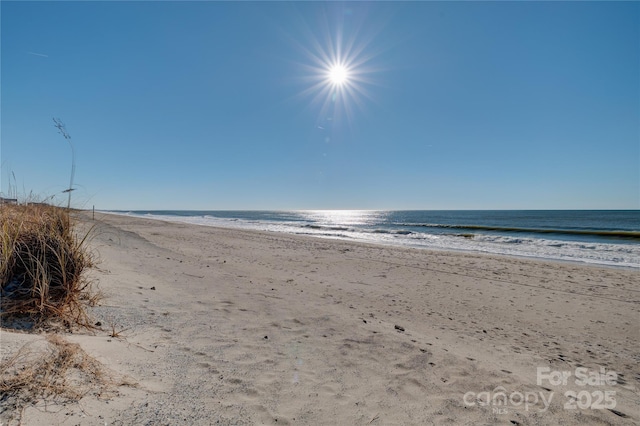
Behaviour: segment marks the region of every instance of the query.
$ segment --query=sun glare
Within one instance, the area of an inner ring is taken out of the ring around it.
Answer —
[[[336,64],[331,67],[329,71],[329,78],[332,83],[339,86],[345,84],[348,80],[348,71],[343,65]]]
[[[352,7],[332,6],[330,15],[327,11],[320,15],[320,25],[317,31],[315,25],[309,25],[301,18],[301,27],[306,30],[303,38],[292,38],[297,49],[307,57],[300,67],[305,73],[300,77],[308,86],[295,96],[311,98],[311,104],[319,106],[319,112],[317,128],[326,134],[324,140],[328,143],[346,123],[350,127],[354,121],[356,110],[365,110],[368,102],[373,100],[369,89],[376,83],[374,75],[380,68],[374,65],[379,52],[374,43],[380,30],[376,20],[367,20],[367,14],[354,11]]]

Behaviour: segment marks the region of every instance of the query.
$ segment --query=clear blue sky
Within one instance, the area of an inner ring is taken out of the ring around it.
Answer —
[[[71,149],[53,126],[53,116],[63,119],[76,150],[74,206],[113,209],[640,209],[640,2],[470,2],[342,3],[128,2],[1,2],[1,190],[5,195],[16,186],[20,196],[32,192],[41,198],[53,195],[62,204],[67,198],[59,193],[69,186]],[[348,67],[347,83],[334,89],[327,79],[329,63],[338,59]]]

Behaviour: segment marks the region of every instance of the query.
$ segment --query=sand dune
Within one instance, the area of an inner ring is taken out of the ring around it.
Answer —
[[[193,226],[106,214],[99,218],[96,236],[92,243],[103,261],[94,273],[107,297],[93,312],[103,331],[66,335],[113,372],[130,377],[138,385],[118,387],[115,394],[102,398],[89,394],[78,404],[27,407],[22,416],[23,424],[271,424],[341,425],[462,424],[636,424],[640,423],[640,349],[639,344],[640,292],[638,271],[474,254],[405,249],[277,234]],[[2,348],[5,355],[26,340],[44,338],[2,330]],[[582,373],[594,379],[601,368],[617,375],[617,384],[576,382]],[[563,385],[552,380],[561,371],[571,374]],[[538,368],[549,375],[539,380]]]

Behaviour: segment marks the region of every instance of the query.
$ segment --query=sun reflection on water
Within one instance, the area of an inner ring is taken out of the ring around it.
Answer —
[[[312,222],[324,225],[335,226],[339,225],[348,226],[364,226],[380,222],[381,219],[389,213],[384,211],[364,210],[312,210],[299,212],[303,217]]]

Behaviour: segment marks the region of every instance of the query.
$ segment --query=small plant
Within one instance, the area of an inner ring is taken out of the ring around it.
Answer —
[[[110,318],[106,321],[108,322],[108,326],[110,330],[109,337],[116,338],[123,338],[122,333],[130,329],[127,328],[118,330],[118,326],[116,322],[111,318]]]
[[[11,318],[28,319],[37,324],[47,320],[58,320],[68,327],[72,324],[77,324],[87,327],[93,327],[83,307],[97,303],[97,297],[91,290],[91,282],[85,278],[85,270],[93,265],[93,258],[86,245],[88,234],[81,238],[75,234],[69,211],[56,207],[40,204],[29,205],[4,205],[0,207],[0,227],[2,231],[0,238],[0,320],[5,321]]]

